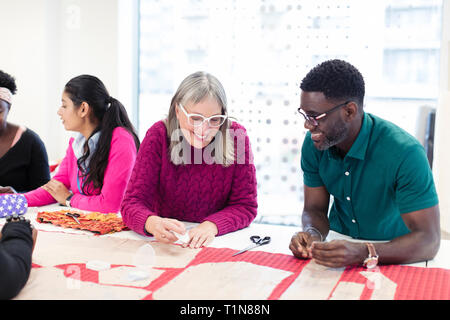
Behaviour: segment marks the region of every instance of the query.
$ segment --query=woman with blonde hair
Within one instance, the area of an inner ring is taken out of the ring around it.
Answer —
[[[227,103],[224,89],[220,82],[212,75],[204,72],[196,72],[184,79],[172,99],[167,119],[156,122],[148,131],[139,150],[134,168],[121,207],[121,214],[126,225],[137,233],[149,236],[153,235],[158,241],[169,243],[178,241],[174,233],[184,234],[186,230],[182,221],[197,222],[197,226],[188,231],[189,240],[184,245],[193,248],[205,246],[216,237],[248,226],[257,215],[257,197],[255,168],[250,144],[245,128],[236,122],[231,121],[227,113]]]

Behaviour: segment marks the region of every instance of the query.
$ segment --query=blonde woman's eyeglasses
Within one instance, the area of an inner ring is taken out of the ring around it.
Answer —
[[[199,127],[203,126],[204,122],[207,121],[209,126],[215,128],[219,127],[226,121],[228,117],[225,115],[215,115],[207,118],[200,114],[188,113],[187,112],[181,103],[178,104],[180,108],[186,116],[188,120],[188,123],[194,126],[195,127]]]

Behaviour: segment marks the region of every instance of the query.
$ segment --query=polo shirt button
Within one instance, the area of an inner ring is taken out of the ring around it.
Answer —
[[[347,171],[345,173],[346,176],[349,176],[350,173]]]
[[[349,202],[351,200],[350,197],[346,197],[346,198]]]
[[[352,219],[352,223],[356,223],[356,220],[354,219]]]

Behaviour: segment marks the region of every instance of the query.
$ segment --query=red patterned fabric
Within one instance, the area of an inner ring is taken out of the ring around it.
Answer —
[[[379,272],[383,275],[397,284],[397,288],[394,300],[450,300],[450,270],[438,268],[427,268],[393,265],[379,266],[375,272]],[[348,267],[345,271],[340,281],[354,282],[359,283],[367,283],[367,279],[360,274],[361,271],[368,271],[361,267]],[[362,300],[370,299],[373,291],[368,284],[361,296]]]
[[[87,214],[69,210],[60,210],[62,211],[48,212],[38,212],[36,221],[40,223],[49,223],[63,227],[90,231],[100,235],[121,231],[128,228],[123,223],[122,219],[113,213],[105,214],[95,212]],[[80,224],[79,224],[71,217],[66,215],[66,213],[75,213],[81,215],[77,218]]]

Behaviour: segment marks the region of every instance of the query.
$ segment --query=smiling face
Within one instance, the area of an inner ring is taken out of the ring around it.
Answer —
[[[177,118],[184,137],[186,138],[190,145],[198,149],[202,149],[208,145],[214,137],[220,128],[212,127],[208,124],[208,121],[204,121],[202,125],[197,127],[188,122],[188,118],[185,113],[181,109],[179,105],[175,109]],[[208,96],[198,103],[194,104],[190,102],[183,106],[188,114],[194,114],[201,115],[206,118],[216,115],[222,115],[222,108],[216,100],[210,96]]]
[[[69,97],[67,93],[64,92],[62,95],[62,103],[57,113],[61,119],[65,129],[69,131],[80,131],[83,124],[82,118],[79,114],[81,108],[77,108]]]
[[[315,147],[319,150],[326,150],[331,147],[339,144],[347,139],[349,131],[350,124],[344,121],[341,116],[342,109],[329,114],[328,114],[322,119],[318,120],[318,125],[315,126],[306,121],[304,126],[311,132],[311,138],[313,141]],[[322,92],[310,92],[302,91],[301,96],[301,109],[309,116],[317,116],[331,109],[336,105],[336,101],[328,101]]]

